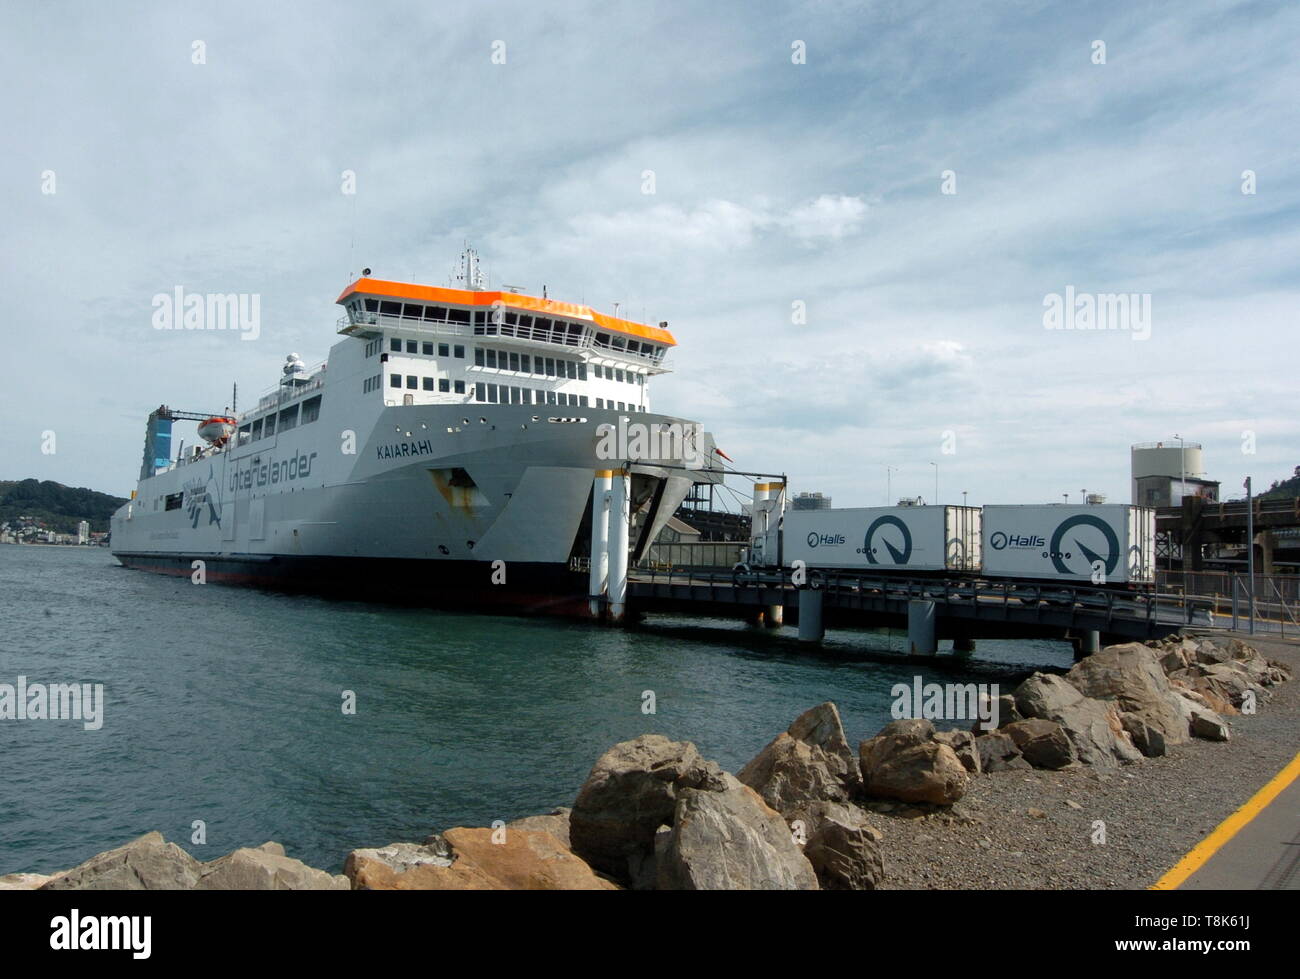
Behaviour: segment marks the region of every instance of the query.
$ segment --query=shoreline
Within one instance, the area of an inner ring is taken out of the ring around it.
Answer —
[[[598,760],[574,804],[578,817],[564,808],[485,829],[455,828],[415,842],[351,851],[343,876],[313,869],[290,857],[274,842],[201,863],[154,832],[55,875],[10,873],[0,877],[0,889],[138,887],[112,870],[141,860],[156,870],[155,885],[183,889],[588,889],[701,887],[741,880],[743,885],[817,889],[804,867],[813,858],[821,885],[859,889],[1148,889],[1294,759],[1300,740],[1300,683],[1273,682],[1255,714],[1238,714],[1227,704],[1215,739],[1159,744],[1158,756],[1095,764],[1072,759],[1049,768],[1029,766],[1017,752],[1012,766],[979,764],[979,742],[995,742],[1002,731],[1053,722],[1016,719],[1014,707],[997,730],[977,740],[961,728],[901,739],[899,747],[929,752],[924,766],[911,765],[901,794],[881,795],[882,778],[873,778],[869,757],[925,721],[896,721],[855,750],[848,747],[833,703],[810,708],[734,776],[701,757],[692,744],[649,735],[615,746]],[[759,877],[739,878],[691,848],[683,802],[702,807],[697,823],[720,822],[724,838],[740,827],[742,843],[755,849]],[[1191,630],[1189,636],[1221,645],[1238,638],[1294,675],[1300,668],[1300,641]],[[633,834],[627,827],[643,817],[648,797],[661,809]],[[666,769],[676,790],[661,797]],[[1127,739],[1129,752],[1152,735]],[[1154,645],[1144,655],[1171,654]],[[793,826],[798,848],[784,838]],[[827,847],[835,860],[815,859]]]

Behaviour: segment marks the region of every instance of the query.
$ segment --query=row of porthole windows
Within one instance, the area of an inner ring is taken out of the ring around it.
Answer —
[[[464,345],[454,345],[390,337],[389,342],[389,352],[429,356],[437,356],[443,358],[452,357],[464,359],[466,355]]]
[[[461,380],[453,380],[446,378],[420,377],[416,375],[405,375],[405,388],[409,390],[421,390],[429,392],[436,390],[441,393],[465,394],[466,390],[465,382]],[[392,373],[389,379],[389,388],[403,388],[403,374]]]

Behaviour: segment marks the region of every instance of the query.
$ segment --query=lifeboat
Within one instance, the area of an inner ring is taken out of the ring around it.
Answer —
[[[213,416],[201,422],[198,426],[197,432],[199,436],[212,445],[217,446],[224,444],[235,430],[236,426],[236,419],[226,416]]]

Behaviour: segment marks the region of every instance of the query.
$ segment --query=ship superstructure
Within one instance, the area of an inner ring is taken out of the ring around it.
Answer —
[[[649,380],[664,371],[675,340],[666,323],[651,326],[603,314],[587,306],[485,287],[472,251],[462,259],[462,288],[420,285],[361,276],[337,298],[344,311],[327,361],[309,369],[295,353],[287,358],[278,384],[243,413],[187,413],[162,407],[150,415],[139,487],[112,520],[113,553],[127,566],[190,575],[199,561],[207,579],[438,602],[456,602],[576,611],[586,607],[594,475],[626,471],[631,513],[629,557],[636,562],[694,484],[712,479],[713,442],[695,423],[651,411]],[[204,443],[171,453],[172,424],[178,419],[200,420]]]

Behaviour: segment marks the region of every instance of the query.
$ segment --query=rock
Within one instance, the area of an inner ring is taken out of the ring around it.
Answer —
[[[195,889],[202,890],[347,890],[352,887],[349,878],[312,868],[300,861],[286,856],[283,847],[277,843],[268,843],[258,848],[243,848],[204,864],[201,875]]]
[[[550,813],[526,817],[507,823],[507,830],[546,831],[557,839],[567,849],[571,849],[569,830],[570,809],[566,807],[558,807]]]
[[[671,831],[658,847],[657,872],[659,889],[716,890],[753,889],[816,890],[819,885],[811,864],[793,841],[790,830],[780,815],[766,805],[756,791],[725,772],[723,791],[686,787],[679,791]]]
[[[1248,692],[1253,690],[1257,703],[1269,699],[1269,693],[1233,662],[1208,665],[1197,664],[1171,674],[1169,679],[1173,682],[1207,696],[1213,696],[1229,703],[1235,708],[1240,708],[1245,700]]]
[[[851,797],[845,781],[833,772],[831,761],[821,748],[794,738],[784,731],[736,774],[738,779],[758,792],[770,807],[783,813],[799,803],[811,800],[843,801]]]
[[[1032,818],[1045,818],[1047,814],[1044,810],[1031,807],[1026,810],[1027,815]]]
[[[952,730],[943,732],[938,732],[933,736],[936,742],[948,745],[956,755],[968,772],[975,774],[981,774],[980,756],[975,747],[976,734],[959,730]]]
[[[1001,729],[999,733],[1010,737],[1024,760],[1034,767],[1056,770],[1063,768],[1075,762],[1077,758],[1073,745],[1060,724],[1050,720],[1039,718],[1030,718],[1015,722]]]
[[[951,805],[960,799],[968,787],[969,777],[965,767],[950,747],[939,742],[929,742],[898,748],[899,741],[887,736],[879,736],[861,743],[860,754],[865,791],[869,796],[896,799],[907,802],[927,802],[942,805]]]
[[[1083,694],[1074,686],[1061,677],[1053,674],[1034,673],[1017,688],[1012,695],[1017,710],[1023,718],[1050,718],[1052,714],[1076,704],[1083,699]]]
[[[987,773],[1031,767],[1021,756],[1019,750],[1011,736],[1001,731],[975,738],[975,747],[980,759],[981,771]]]
[[[1130,736],[1135,746],[1145,757],[1159,757],[1167,754],[1167,744],[1160,730],[1148,724],[1141,714],[1122,712],[1119,716],[1124,729]]]
[[[1215,741],[1228,741],[1230,737],[1230,730],[1227,724],[1218,715],[1208,711],[1196,711],[1191,719],[1190,730],[1194,736]]]
[[[100,853],[62,875],[42,885],[40,890],[185,890],[193,888],[199,880],[202,864],[174,843],[167,843],[158,831],[146,834],[118,848]]]
[[[834,703],[828,701],[811,708],[795,719],[787,731],[792,738],[820,748],[825,754],[832,772],[843,782],[850,795],[857,795],[861,788],[861,778],[856,756],[846,737],[838,710]]]
[[[400,843],[381,848],[354,851],[348,856],[344,871],[355,889],[392,890],[552,890],[616,889],[615,885],[595,875],[584,862],[569,851],[555,835],[542,831],[506,827],[505,833],[489,828],[458,828],[447,830],[435,844],[423,845]]]
[[[1025,715],[1054,721],[1062,727],[1074,748],[1079,761],[1099,767],[1115,767],[1120,764],[1139,760],[1142,756],[1123,727],[1115,704],[1086,697],[1072,684],[1057,676],[1036,673],[1024,681],[1015,692],[1017,707]]]
[[[1156,745],[1184,743],[1188,737],[1181,711],[1173,696],[1168,679],[1160,664],[1156,651],[1140,643],[1127,643],[1108,647],[1079,661],[1068,673],[1066,679],[1088,698],[1111,701],[1118,705],[1120,713],[1137,715],[1146,726],[1158,732],[1162,739],[1144,739],[1143,743]]]
[[[527,890],[617,890],[616,885],[595,875],[589,866],[562,844],[560,840],[548,832],[533,830],[506,830],[503,842],[492,842],[498,831],[488,828],[457,828],[447,830],[444,835],[459,863],[467,862],[508,889]]]
[[[14,873],[0,876],[0,891],[17,890],[35,890],[55,879],[64,875],[67,871],[49,875],[30,873]]]
[[[595,869],[626,883],[630,878],[629,857],[639,862],[653,855],[655,834],[659,826],[672,822],[680,794],[685,788],[719,792],[725,788],[724,773],[715,763],[704,760],[690,742],[673,742],[660,735],[646,735],[614,746],[599,758],[579,793],[570,816],[570,836],[573,852]]]
[[[881,834],[866,822],[865,814],[854,806],[830,802],[813,802],[795,811],[794,820],[802,821],[807,837],[803,852],[813,868],[821,888],[827,890],[874,890],[883,878],[883,860],[880,847]]]

